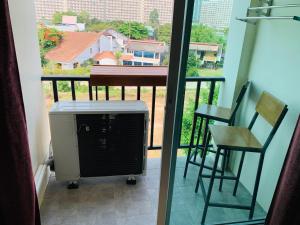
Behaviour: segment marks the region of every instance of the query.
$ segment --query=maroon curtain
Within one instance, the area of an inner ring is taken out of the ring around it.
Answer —
[[[0,22],[0,144],[0,171],[1,175],[0,186],[0,225],[40,225],[39,211],[34,182],[31,164],[26,125],[24,108],[22,96],[18,69],[15,51],[12,31],[7,0],[0,1],[0,13],[1,17]]]
[[[280,176],[273,199],[267,216],[266,225],[299,225],[300,223],[300,164],[300,117],[299,117],[289,148]]]

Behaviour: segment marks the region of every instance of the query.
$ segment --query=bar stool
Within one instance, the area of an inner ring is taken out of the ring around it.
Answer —
[[[209,125],[209,130],[206,141],[203,155],[198,177],[195,192],[198,192],[199,184],[205,201],[201,224],[205,223],[207,211],[209,206],[214,207],[219,207],[239,209],[250,210],[249,219],[253,218],[257,194],[266,150],[285,116],[288,110],[287,106],[267,92],[263,92],[256,106],[256,111],[248,127],[248,128],[218,125]],[[210,202],[214,181],[216,179],[235,180],[234,195],[236,194],[237,189],[242,169],[244,158],[246,152],[250,152],[260,154],[257,172],[255,182],[251,204],[249,205],[228,204],[222,203]],[[216,175],[218,162],[219,160],[221,150],[230,151],[241,151],[242,155],[237,174],[237,176],[224,176],[223,174],[220,176]],[[259,115],[270,124],[272,128],[268,137],[262,146],[251,131],[254,124]],[[217,147],[216,155],[211,175],[203,174],[204,165],[208,148],[208,144],[211,137]],[[202,178],[210,178],[209,186],[206,194],[206,192]]]
[[[250,84],[249,80],[243,85],[236,101],[234,109],[215,106],[213,105],[203,104],[195,111],[194,116],[192,131],[190,143],[186,160],[185,168],[184,173],[184,178],[186,177],[188,169],[189,164],[194,164],[192,165],[200,166],[200,164],[196,162],[196,158],[199,150],[204,148],[204,141],[206,140],[208,128],[209,120],[220,121],[228,124],[229,125],[233,125],[236,113],[247,90]],[[217,170],[217,172],[224,173],[225,167],[226,158],[230,158],[226,151],[220,154],[224,156],[223,161],[224,166],[223,166],[222,170]],[[197,141],[195,147],[194,144],[195,132],[196,126],[198,119],[200,116],[200,124],[198,132]],[[203,142],[201,146],[199,145],[202,127],[204,118],[206,120],[205,123]],[[204,165],[204,168],[208,169],[212,169],[211,167]],[[210,152],[216,153],[214,150],[207,150]],[[220,191],[222,188],[222,181],[220,185]],[[192,154],[193,147],[195,148]]]

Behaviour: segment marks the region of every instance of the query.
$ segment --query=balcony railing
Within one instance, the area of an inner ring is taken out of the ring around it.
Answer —
[[[150,122],[150,137],[148,149],[151,150],[161,149],[161,145],[154,145],[155,119],[155,115],[157,91],[157,86],[166,86],[166,77],[164,76],[154,78],[149,80],[149,77],[143,77],[139,76],[139,79],[130,79],[134,77],[115,76],[113,80],[104,77],[100,78],[101,82],[101,86],[96,85],[94,80],[89,76],[52,75],[45,75],[41,77],[42,82],[52,82],[52,87],[53,101],[55,102],[59,101],[58,83],[61,81],[67,81],[71,88],[71,100],[76,101],[76,95],[75,82],[86,82],[88,85],[88,95],[89,100],[110,100],[110,87],[115,86],[119,86],[121,90],[120,100],[126,100],[126,87],[131,86],[131,87],[136,86],[136,99],[141,101],[141,87],[147,87],[152,89]],[[224,77],[186,77],[186,91],[190,86],[194,91],[194,102],[193,100],[194,109],[198,108],[200,98],[202,103],[215,104],[214,97],[218,83],[226,81]],[[100,99],[99,91],[101,87],[104,87],[105,94],[103,99]],[[188,143],[180,143],[180,148],[188,148]],[[201,95],[202,91],[206,93],[206,96]]]

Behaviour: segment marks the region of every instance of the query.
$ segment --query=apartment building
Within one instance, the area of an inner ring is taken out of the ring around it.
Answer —
[[[35,3],[35,7],[36,15],[37,19],[51,19],[53,14],[57,11],[67,11],[67,1],[63,0],[50,0],[52,1],[46,0],[35,0],[34,3]]]
[[[82,11],[86,11],[92,16],[90,17],[105,21],[114,21],[118,20],[125,21],[135,21],[145,23],[149,21],[149,16],[151,12],[155,9],[157,9],[159,16],[159,22],[162,24],[171,23],[172,19],[173,4],[173,0],[55,0],[51,1],[43,0],[35,0],[36,14],[37,19],[39,20],[43,18],[47,19],[51,19],[53,14],[57,11],[66,11],[70,10],[78,13]]]
[[[233,0],[202,0],[200,12],[200,18],[199,22],[206,25],[219,29],[222,29],[230,27],[229,26],[232,12]]]

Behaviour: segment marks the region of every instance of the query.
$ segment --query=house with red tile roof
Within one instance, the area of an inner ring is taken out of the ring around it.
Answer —
[[[161,65],[162,57],[163,59],[163,54],[167,52],[167,47],[164,42],[161,42],[153,40],[133,40],[129,39],[125,47],[125,54],[130,55],[131,55],[131,58],[123,61],[124,66],[125,65],[147,66],[157,66]]]
[[[104,52],[100,52],[95,55],[93,59],[94,59],[95,63],[99,65],[117,65],[118,63],[118,61],[115,55],[112,51],[102,51]]]
[[[116,64],[127,65],[154,66],[161,65],[162,56],[167,50],[166,45],[162,42],[150,40],[132,40],[117,32],[111,29],[109,29],[101,33],[91,32],[63,32],[63,39],[59,45],[55,48],[46,53],[45,58],[55,64],[59,68],[66,70],[74,69],[90,59],[93,59],[96,64],[105,65],[118,65]],[[116,52],[121,52],[122,54],[118,60],[116,57]]]
[[[59,68],[67,70],[76,68],[87,60],[93,58],[97,53],[101,51],[100,46],[100,38],[102,35],[102,33],[90,32],[63,32],[63,39],[61,43],[55,48],[46,53],[45,58],[50,61],[56,64]]]
[[[222,45],[216,44],[205,43],[195,42],[191,42],[190,45],[189,50],[190,48],[190,52],[194,53],[197,57],[199,59],[203,62],[201,63],[214,64],[218,62],[221,61],[222,55]]]

